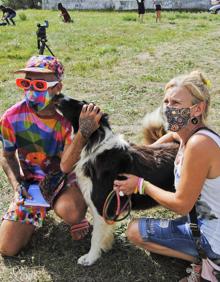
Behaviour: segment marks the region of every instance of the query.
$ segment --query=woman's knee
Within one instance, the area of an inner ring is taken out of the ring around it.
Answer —
[[[141,243],[142,239],[140,235],[138,226],[138,222],[139,221],[135,220],[131,222],[130,222],[127,229],[126,234],[127,237],[129,241],[130,241],[135,244]]]

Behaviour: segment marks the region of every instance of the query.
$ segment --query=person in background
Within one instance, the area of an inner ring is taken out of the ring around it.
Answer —
[[[161,8],[162,1],[160,0],[153,0],[153,4],[155,5],[156,17],[156,22],[160,21],[161,23],[161,12],[162,6]]]
[[[140,23],[143,23],[143,18],[145,13],[145,9],[144,0],[137,0],[138,10],[138,15]]]
[[[64,70],[63,66],[57,58],[51,56],[39,55],[30,58],[27,63],[25,68],[19,70],[17,73],[23,73],[24,77],[16,78],[16,85],[24,91],[24,99],[11,107],[3,114],[0,120],[0,139],[3,145],[1,160],[2,167],[14,191],[14,198],[4,216],[0,229],[0,253],[4,256],[14,256],[28,243],[35,229],[43,225],[48,210],[44,207],[26,206],[24,202],[25,198],[31,198],[27,191],[30,184],[40,184],[47,176],[56,175],[52,172],[61,172],[60,167],[61,157],[64,149],[70,147],[75,161],[78,160],[82,149],[86,142],[81,134],[84,130],[81,125],[79,130],[73,137],[73,130],[70,122],[65,119],[61,114],[57,112],[54,102],[54,97],[59,94],[62,88],[62,78]],[[70,172],[65,183],[58,195],[55,190],[51,207],[57,215],[65,221],[70,227],[71,236],[76,240],[81,239],[87,234],[89,227],[88,222],[84,219],[87,208],[74,173]],[[82,125],[86,127],[86,121],[89,115],[85,113],[80,118]],[[89,116],[89,125],[93,121],[93,117]],[[57,178],[53,178],[55,183]],[[49,188],[46,184],[45,188]]]
[[[114,188],[128,195],[133,194],[137,186],[140,194],[149,196],[163,206],[182,216],[172,220],[166,219],[142,218],[134,220],[129,224],[127,232],[128,239],[134,244],[148,251],[167,256],[174,257],[188,261],[192,263],[191,274],[180,281],[200,281],[202,268],[201,263],[208,260],[208,259],[217,265],[220,261],[220,207],[219,203],[220,195],[220,136],[216,133],[207,127],[207,119],[210,102],[210,95],[207,87],[209,83],[201,72],[195,71],[187,75],[176,77],[168,82],[165,88],[165,95],[163,100],[164,114],[166,119],[169,132],[156,142],[157,144],[177,140],[181,143],[174,163],[175,184],[176,192],[169,192],[164,190],[141,178],[137,175],[124,174],[127,179],[114,181]],[[218,281],[210,279],[209,281]]]
[[[16,25],[14,20],[12,19],[16,17],[16,11],[9,7],[6,7],[2,5],[0,5],[0,9],[2,10],[3,14],[2,20],[5,20],[9,26],[10,25],[10,21],[13,25]]]
[[[64,6],[63,7],[62,3],[58,3],[58,10],[61,12],[60,15],[63,19],[63,22],[68,23],[73,22],[73,21],[70,16],[68,12]]]

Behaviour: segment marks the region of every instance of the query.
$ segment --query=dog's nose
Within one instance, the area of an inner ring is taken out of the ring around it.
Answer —
[[[52,101],[53,101],[55,105],[59,105],[61,101],[63,98],[63,94],[57,94],[59,95],[54,95],[52,99]]]

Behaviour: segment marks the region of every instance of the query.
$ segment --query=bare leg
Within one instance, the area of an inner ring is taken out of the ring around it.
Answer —
[[[141,14],[141,23],[143,23],[143,16],[145,15]]]
[[[167,256],[182,259],[187,261],[194,262],[195,260],[195,258],[191,256],[180,252],[152,242],[144,242],[140,235],[138,227],[138,222],[136,221],[134,221],[129,224],[127,232],[127,236],[129,240],[130,241],[134,244],[142,248],[151,252]]]
[[[161,23],[161,11],[159,9],[158,14],[158,19]]]
[[[14,221],[4,220],[1,225],[0,228],[0,253],[4,256],[13,256],[17,255],[22,248],[26,246],[26,245],[29,241],[35,229],[34,225],[23,224],[19,222]]]
[[[69,187],[66,191],[62,193],[56,201],[54,206],[54,210],[57,215],[64,220],[67,224],[71,225],[71,226],[79,223],[84,219],[87,208],[82,194],[79,188],[75,185]],[[76,240],[80,239],[85,235],[83,231],[80,231],[76,233]]]

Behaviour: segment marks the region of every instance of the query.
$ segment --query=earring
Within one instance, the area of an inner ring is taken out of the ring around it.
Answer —
[[[195,125],[196,124],[198,123],[198,118],[196,117],[192,117],[191,119],[191,123]]]

